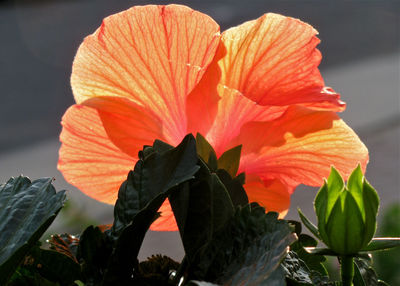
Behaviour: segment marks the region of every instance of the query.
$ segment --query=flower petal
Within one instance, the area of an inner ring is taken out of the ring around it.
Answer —
[[[63,117],[62,122],[63,128],[60,137],[62,143],[59,153],[59,157],[58,168],[62,173],[67,181],[78,188],[87,195],[102,202],[111,204],[115,203],[120,185],[125,180],[129,170],[133,169],[136,160],[122,151],[112,143],[103,127],[101,119],[96,109],[80,105],[72,105],[66,112]]]
[[[325,89],[323,80],[318,69],[322,54],[315,47],[320,42],[316,35],[317,31],[307,24],[292,18],[270,13],[261,17],[225,31],[222,35],[222,39],[227,51],[226,56],[219,62],[222,72],[221,83],[238,90],[247,97],[261,105],[273,105],[306,104],[311,107],[315,105],[318,109],[326,109],[334,111],[343,111],[346,105],[339,100],[340,95],[335,93],[330,89]]]
[[[155,139],[164,140],[161,120],[150,111],[138,105],[131,101],[124,98],[110,97],[95,97],[87,100],[82,104],[96,109],[101,120],[103,127],[111,141],[120,149],[132,157],[137,158],[139,150],[142,150],[144,145],[152,145]]]
[[[157,231],[178,231],[178,227],[175,218],[170,204],[168,198],[162,205],[159,210],[160,213],[161,211],[161,216],[150,226],[150,230]]]
[[[219,156],[228,149],[236,146],[231,146],[232,139],[239,135],[242,126],[246,123],[253,121],[267,121],[275,119],[282,115],[286,109],[286,107],[267,106],[262,106],[245,97],[237,90],[226,87],[228,86],[218,85],[218,91],[220,98],[216,115],[212,127],[206,135],[207,140],[210,142],[217,154]],[[242,144],[239,141],[238,145]]]
[[[290,204],[290,195],[293,191],[293,187],[290,187],[284,184],[280,181],[276,179],[272,180],[267,180],[263,181],[260,177],[254,175],[246,176],[246,182],[244,186],[245,190],[250,202],[256,202],[265,207],[266,211],[274,211],[280,213],[280,218],[282,218],[287,214]]]
[[[175,5],[161,6],[136,6],[130,9],[106,18],[99,29],[92,35],[87,37],[81,45],[74,60],[71,82],[76,102],[81,103],[90,97],[107,96],[116,96],[128,98],[138,104],[146,107],[162,117],[165,134],[171,144],[178,144],[186,133],[185,101],[187,96],[198,83],[214,56],[220,41],[219,26],[208,16],[184,6]]]
[[[240,134],[234,141],[243,142],[241,164],[238,172],[245,172],[249,174],[258,174],[263,180],[270,179],[279,179],[284,183],[290,186],[295,186],[301,183],[313,186],[321,186],[323,177],[328,178],[332,164],[346,178],[360,162],[364,171],[368,160],[368,150],[351,128],[346,125],[335,113],[318,111],[298,106],[290,106],[283,116],[271,122],[254,122],[246,124],[242,129]]]

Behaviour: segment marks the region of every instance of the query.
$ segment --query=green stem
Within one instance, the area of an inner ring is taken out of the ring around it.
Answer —
[[[343,286],[351,286],[353,285],[352,280],[353,282],[354,272],[354,266],[353,257],[349,256],[341,256],[341,275]]]

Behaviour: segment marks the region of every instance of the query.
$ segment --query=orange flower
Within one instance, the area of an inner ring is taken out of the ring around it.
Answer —
[[[301,21],[275,14],[266,14],[257,19],[230,29],[220,35],[219,27],[210,17],[184,6],[170,5],[166,6],[138,6],[106,18],[99,29],[85,39],[74,59],[71,82],[76,104],[69,108],[62,119],[61,148],[58,166],[67,181],[81,189],[86,194],[102,202],[114,204],[119,187],[137,160],[137,154],[143,145],[150,145],[157,138],[176,146],[187,133],[202,133],[216,150],[218,156],[233,146],[243,145],[239,171],[247,174],[245,188],[250,200],[259,202],[269,210],[279,211],[283,216],[288,210],[291,192],[301,183],[314,186],[321,185],[323,177],[328,177],[331,164],[346,177],[359,162],[365,170],[369,152],[353,131],[335,113],[345,110],[345,105],[332,89],[325,87],[318,68],[321,56],[316,46],[319,42],[316,30]],[[175,230],[176,226],[168,201],[161,207],[162,215],[152,226],[152,230]]]

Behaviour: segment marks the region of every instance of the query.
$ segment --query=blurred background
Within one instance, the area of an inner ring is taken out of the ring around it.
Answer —
[[[56,177],[55,185],[59,189],[67,189],[70,201],[55,225],[53,232],[67,231],[79,233],[87,224],[102,224],[112,222],[112,207],[91,200],[66,183],[56,169],[61,117],[69,105],[74,103],[69,81],[73,59],[79,45],[85,36],[95,31],[104,17],[135,5],[154,4],[167,4],[171,1],[81,0],[0,0],[0,181],[4,182],[10,177],[21,173],[33,179],[41,177]],[[388,208],[391,204],[400,202],[400,39],[400,1],[394,1],[245,1],[233,0],[229,1],[194,0],[173,2],[188,5],[213,17],[220,25],[222,31],[230,27],[258,17],[267,12],[274,12],[297,18],[309,23],[320,32],[321,43],[319,47],[324,57],[320,67],[326,84],[342,94],[342,99],[348,103],[347,109],[341,116],[359,135],[370,151],[370,162],[366,175],[371,184],[378,190],[383,207]],[[157,233],[149,232],[141,256],[145,257],[155,252],[161,252],[180,259],[183,254],[177,233]],[[300,186],[293,197],[289,218],[298,219],[295,208],[299,205],[309,217],[313,218],[312,203],[317,190]],[[398,227],[400,216],[398,211],[390,216]]]

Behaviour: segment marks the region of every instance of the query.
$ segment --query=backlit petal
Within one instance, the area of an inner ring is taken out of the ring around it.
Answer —
[[[301,183],[313,186],[321,186],[323,177],[328,178],[332,164],[346,178],[360,162],[364,171],[368,160],[368,150],[351,128],[346,125],[335,113],[311,110],[303,107],[291,106],[282,117],[270,122],[249,123],[243,127],[239,136],[235,139],[243,144],[240,172],[244,171],[249,174],[258,174],[264,180],[277,178],[287,185],[295,186]]]
[[[307,24],[292,18],[270,13],[261,17],[225,31],[221,37],[227,51],[226,55],[219,63],[222,70],[221,83],[238,90],[247,97],[261,105],[275,105],[306,104],[310,107],[314,105],[320,109],[326,109],[334,111],[342,111],[345,107],[344,103],[339,100],[339,95],[330,90],[324,89],[324,83],[318,68],[321,58],[321,54],[315,47],[320,42],[316,35],[317,31]]]
[[[286,107],[266,106],[262,106],[257,104],[253,101],[245,97],[238,91],[227,87],[228,86],[218,85],[218,91],[220,98],[216,115],[212,127],[206,135],[207,140],[209,141],[214,148],[218,156],[222,155],[223,152],[232,147],[236,147],[230,144],[233,138],[239,135],[242,126],[246,123],[253,121],[267,121],[272,120],[280,116],[286,109]]]
[[[152,145],[155,139],[164,140],[161,120],[150,111],[124,98],[110,97],[96,97],[85,101],[83,105],[92,107],[96,109],[102,122],[103,127],[111,141],[120,149],[132,157],[137,158],[139,150],[142,150],[144,145]]]
[[[87,195],[95,199],[105,203],[114,204],[121,184],[126,178],[129,170],[133,169],[136,160],[122,151],[112,143],[103,127],[102,122],[98,113],[94,108],[78,105],[72,105],[64,115],[62,121],[63,128],[60,137],[62,144],[59,153],[58,169],[63,173],[65,179],[70,183],[78,188]]]
[[[200,80],[213,58],[220,41],[219,26],[208,16],[184,6],[174,5],[167,6],[135,6],[130,9],[106,18],[99,29],[92,35],[88,36],[81,45],[74,60],[71,82],[76,102],[81,103],[90,97],[107,96],[115,96],[128,98],[138,104],[148,108],[160,116],[163,121],[165,137],[173,144],[178,144],[186,133],[185,99]]]
[[[287,214],[290,204],[290,195],[293,191],[293,187],[290,187],[284,184],[280,181],[276,179],[272,180],[267,180],[263,181],[259,176],[250,175],[246,177],[246,183],[244,186],[245,189],[250,202],[256,202],[265,207],[267,212],[272,211],[279,212],[281,218]]]
[[[150,229],[154,231],[178,231],[177,223],[176,222],[172,209],[168,200],[168,198],[162,205],[159,210],[160,213],[161,211],[161,217],[160,217],[151,225]]]

